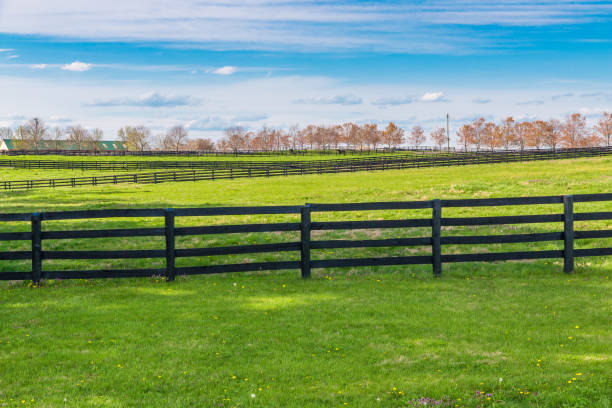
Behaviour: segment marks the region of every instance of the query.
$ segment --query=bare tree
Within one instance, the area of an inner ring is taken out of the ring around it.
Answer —
[[[166,133],[165,138],[164,147],[170,147],[170,151],[171,150],[178,152],[183,148],[186,142],[188,137],[188,132],[183,126],[179,125],[173,127]]]
[[[83,150],[83,147],[85,147],[88,139],[88,131],[80,125],[71,126],[67,129],[68,137],[70,142],[76,145],[78,150]]]
[[[25,126],[26,134],[29,141],[32,147],[38,152],[45,137],[47,133],[47,128],[43,120],[37,117],[33,117]]]
[[[288,139],[290,149],[296,150],[300,145],[299,134],[299,126],[298,124],[294,124],[287,130],[286,135]],[[300,144],[303,146],[303,143]]]
[[[418,125],[414,125],[412,129],[409,138],[409,144],[410,144],[418,148],[425,142],[426,138],[425,133],[422,127]]]
[[[561,138],[561,124],[559,120],[555,119],[550,119],[552,120],[547,121],[543,129],[544,135],[543,133],[544,144],[554,150],[555,150],[560,142]]]
[[[87,144],[90,150],[95,151],[99,151],[100,149],[100,143],[98,142],[101,142],[103,138],[103,132],[102,130],[98,128],[94,128],[94,129],[89,132],[88,131]]]
[[[0,140],[3,139],[12,139],[13,137],[13,130],[9,127],[4,127],[0,128]]]
[[[239,126],[233,126],[225,130],[225,136],[223,146],[226,148],[232,150],[236,154],[245,147],[247,140],[247,133],[243,127]]]
[[[29,138],[29,135],[25,126],[20,125],[14,130],[15,144],[14,142],[16,148],[22,150],[28,150],[32,148],[31,142]]]
[[[605,142],[608,147],[611,146],[610,142],[612,135],[612,112],[608,113],[604,112],[602,117],[595,126],[594,130]]]
[[[52,138],[53,142],[53,146],[54,150],[61,150],[61,141],[63,140],[64,134],[63,130],[59,127],[55,127],[51,133]]]
[[[478,151],[480,150],[480,146],[484,143],[485,120],[482,116],[472,122],[473,136],[473,143]]]
[[[188,141],[186,145],[186,149],[192,151],[210,151],[215,150],[215,144],[211,139],[207,138],[197,138]]]
[[[446,132],[445,128],[441,127],[439,127],[432,131],[430,135],[433,142],[437,145],[440,150],[442,150],[442,146],[446,143],[446,136],[445,132]]]
[[[502,144],[506,150],[510,150],[510,147],[514,144],[516,140],[515,127],[515,123],[514,118],[510,116],[502,121]]]
[[[145,126],[139,125],[141,126],[125,126],[118,131],[117,138],[120,141],[124,142],[127,146],[129,150],[138,151],[142,151],[146,150],[150,148],[151,134],[151,130]]]

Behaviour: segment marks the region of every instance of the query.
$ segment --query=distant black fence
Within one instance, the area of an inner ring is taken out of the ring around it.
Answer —
[[[123,174],[49,179],[0,181],[0,189],[9,190],[20,190],[24,189],[87,186],[128,183],[151,184],[169,182],[231,179],[253,177],[263,177],[339,173],[365,171],[486,164],[593,157],[612,155],[612,148],[587,148],[581,149],[526,151],[474,152],[444,153],[417,156],[400,154],[396,155],[330,160],[298,161],[268,161],[264,162],[250,161],[150,161],[144,162],[124,161],[118,162],[108,161],[0,160],[0,167],[35,169],[67,169],[111,171],[135,169],[172,168],[190,168],[190,170],[180,170],[149,173]]]
[[[302,156],[325,155],[335,156],[342,155],[365,155],[407,151],[414,151],[418,152],[427,151],[447,151],[447,148],[440,149],[433,147],[414,147],[392,148],[383,147],[374,149],[357,149],[339,148],[317,149],[291,149],[269,150],[244,150],[233,151],[211,150],[189,150],[169,151],[165,150],[141,151],[114,150],[16,150],[0,151],[0,155],[14,156],[27,155],[51,155],[74,156],[119,156],[154,157],[166,156],[185,157],[192,157],[215,156],[221,157],[240,156]],[[454,152],[454,146],[449,149]]]
[[[300,206],[237,207],[156,209],[127,209],[71,211],[35,213],[0,214],[0,222],[29,222],[32,230],[25,232],[0,232],[0,241],[31,241],[31,251],[0,251],[0,261],[15,260],[32,260],[31,272],[12,272],[0,267],[0,280],[76,279],[163,276],[172,281],[176,275],[193,275],[251,271],[300,269],[302,278],[310,277],[312,269],[347,267],[402,265],[431,265],[435,276],[441,276],[443,263],[563,258],[565,272],[573,272],[575,257],[612,256],[612,247],[574,249],[574,240],[612,238],[612,229],[581,231],[574,230],[574,221],[612,220],[612,211],[574,213],[574,203],[589,202],[612,202],[612,193],[575,195],[509,198],[440,200],[409,202],[384,202],[341,204],[308,204]],[[97,251],[93,250],[49,251],[43,249],[44,240],[75,240],[83,238],[144,237],[165,237],[165,248],[157,249]],[[176,237],[215,234],[231,234],[299,231],[299,240],[267,244],[253,244],[198,248],[176,248]],[[84,220],[106,218],[130,218],[134,217],[164,217],[165,225],[159,228],[133,228],[94,230],[55,230],[43,229],[43,221]],[[165,268],[151,269],[93,270],[46,270],[43,265],[44,260],[59,260],[135,259],[165,258]],[[442,208],[540,205],[542,204],[563,205],[563,212],[558,214],[450,218],[442,216]],[[534,223],[563,223],[562,231],[520,234],[472,236],[442,236],[442,226],[475,226]],[[258,214],[300,214],[299,222],[174,227],[176,217],[198,217]],[[430,228],[431,233],[424,237],[362,240],[312,240],[311,231],[328,231],[374,229],[404,229],[417,227]],[[431,255],[357,258],[311,259],[313,250],[349,248],[409,247],[431,247]],[[176,258],[242,254],[292,252],[299,252],[300,260],[241,263],[176,267]],[[454,254],[442,254],[442,246],[447,245],[544,242],[545,241],[563,241],[563,250],[557,250]],[[360,221],[313,221],[312,216],[317,213],[392,210],[418,210],[431,209],[431,218]]]

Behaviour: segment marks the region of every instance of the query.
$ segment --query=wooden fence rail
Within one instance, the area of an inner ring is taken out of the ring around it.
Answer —
[[[564,272],[573,272],[574,257],[612,256],[612,246],[584,249],[574,249],[574,240],[612,238],[612,229],[581,231],[574,231],[574,221],[612,220],[612,211],[574,213],[574,203],[589,202],[601,202],[606,204],[606,209],[612,210],[612,193],[582,195],[479,199],[439,200],[411,202],[387,202],[336,204],[308,204],[301,206],[233,207],[159,209],[126,209],[0,214],[0,222],[30,222],[30,232],[0,232],[0,241],[31,241],[31,251],[0,251],[0,261],[31,260],[31,272],[9,272],[0,262],[0,280],[77,279],[128,277],[142,277],[161,275],[172,281],[176,275],[187,275],[269,270],[299,269],[303,278],[311,277],[311,269],[345,267],[430,264],[436,277],[441,276],[443,263],[564,258]],[[164,249],[44,251],[44,241],[51,240],[126,237],[144,237],[165,237]],[[299,232],[299,240],[287,242],[194,248],[176,248],[176,237],[215,234],[232,234],[288,231]],[[91,230],[66,230],[58,231],[43,229],[43,222],[48,221],[135,217],[164,218],[164,227]],[[140,259],[165,259],[165,268],[106,270],[45,270],[44,260]],[[562,231],[516,234],[471,236],[442,236],[443,226],[459,226],[521,224],[528,223],[563,223]],[[443,208],[502,206],[525,206],[542,204],[563,206],[563,213],[557,214],[473,217],[443,217]],[[313,240],[311,232],[365,229],[401,229],[429,227],[432,234],[423,237],[357,240]],[[202,217],[226,215],[258,215],[263,214],[300,215],[300,222],[293,222],[175,227],[176,217]],[[322,259],[310,259],[314,251],[325,249],[353,248],[412,247],[431,247],[431,255]],[[300,260],[188,266],[176,267],[176,258],[263,253],[296,252],[300,254]],[[443,254],[443,245],[471,245],[501,243],[528,243],[563,240],[563,250],[529,251],[455,254]],[[392,210],[418,210],[431,209],[431,217],[365,221],[312,221],[312,216],[318,213]]]
[[[441,166],[447,165],[544,160],[612,155],[612,147],[597,147],[593,148],[540,150],[481,151],[477,152],[430,152],[422,151],[420,155],[400,153],[389,155],[380,154],[376,156],[321,160],[275,161],[250,161],[242,160],[238,161],[218,160],[179,161],[155,160],[122,161],[114,160],[62,160],[0,159],[0,167],[5,167],[25,169],[61,169],[91,171],[122,171],[156,169],[210,169],[247,168],[318,168],[383,163],[406,162],[422,163],[421,167],[426,167],[430,164]]]
[[[612,155],[612,148],[588,148],[547,151],[518,151],[442,154],[418,157],[402,155],[314,161],[268,162],[146,162],[53,161],[35,160],[28,161],[14,160],[0,160],[0,167],[55,169],[62,168],[88,170],[106,170],[129,169],[133,164],[136,168],[177,167],[190,167],[189,170],[164,171],[151,173],[115,174],[98,176],[29,180],[8,180],[0,182],[0,188],[6,190],[15,190],[41,188],[70,187],[127,183],[153,184],[167,182],[214,180],[242,178],[336,173],[381,170],[486,164],[601,156]]]

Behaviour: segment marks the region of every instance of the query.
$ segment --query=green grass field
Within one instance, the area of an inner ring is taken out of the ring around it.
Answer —
[[[0,160],[50,160],[73,161],[178,161],[283,161],[301,161],[324,160],[333,160],[357,158],[378,157],[383,156],[408,155],[417,157],[425,155],[440,154],[446,154],[443,152],[415,152],[407,151],[391,152],[371,153],[373,152],[338,154],[334,151],[327,154],[309,154],[305,155],[299,154],[293,154],[247,155],[242,155],[234,156],[230,154],[203,156],[174,156],[170,155],[164,156],[76,156],[54,155],[24,155],[0,156]]]
[[[612,404],[611,258],[577,258],[575,274],[563,275],[561,260],[443,265],[443,278],[433,280],[430,267],[394,267],[315,270],[311,280],[300,280],[298,271],[263,272],[177,278],[172,284],[155,278],[96,281],[51,281],[36,289],[24,282],[0,282],[0,406],[79,407],[321,407],[419,407],[415,400],[425,397],[448,401],[451,407],[608,407]],[[500,197],[612,192],[612,158],[588,159],[313,176],[149,185],[123,185],[0,193],[0,213],[103,208],[144,208],[260,205]],[[110,239],[45,241],[45,249],[111,249],[162,248],[162,239]],[[176,247],[273,242],[296,239],[290,232],[181,238]],[[161,226],[161,219],[125,219],[44,222],[44,228],[71,229]],[[162,267],[164,260],[44,261],[45,269],[79,268]],[[444,216],[560,213],[560,205],[444,210]],[[559,224],[535,224],[522,226],[445,228],[442,235],[559,231]],[[313,220],[376,219],[428,216],[427,211],[379,212],[315,214]],[[477,246],[443,246],[443,253],[561,248],[561,242]],[[248,256],[184,258],[178,266],[206,263],[297,259],[297,254],[257,254]],[[312,257],[375,256],[429,253],[427,248],[320,251]],[[426,229],[405,231],[379,230],[321,233],[316,238],[384,238],[394,236],[424,236]],[[292,216],[177,218],[177,226],[287,220]],[[612,228],[611,221],[576,222],[578,230]],[[575,211],[612,211],[607,203],[579,203]],[[0,271],[28,270],[28,262],[0,261]],[[28,249],[28,242],[0,242],[0,251]],[[2,231],[28,231],[28,223],[3,223]],[[583,240],[576,247],[610,246],[611,240]]]

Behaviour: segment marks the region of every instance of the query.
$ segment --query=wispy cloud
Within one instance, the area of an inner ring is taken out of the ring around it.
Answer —
[[[492,100],[487,98],[484,98],[478,97],[473,99],[472,98],[472,102],[478,104],[487,104],[492,102]]]
[[[524,101],[518,102],[515,104],[518,106],[527,106],[532,105],[536,106],[543,105],[545,102],[542,100],[526,100],[528,101]]]
[[[326,97],[304,98],[294,100],[293,103],[298,104],[303,104],[326,105],[357,105],[363,102],[362,98],[354,95],[339,95],[331,97]]]
[[[233,66],[225,66],[214,70],[213,72],[214,74],[223,75],[231,75],[237,72],[238,70],[238,68]]]
[[[3,0],[3,12],[0,18],[1,32],[97,40],[142,41],[155,41],[216,49],[359,49],[422,52],[444,54],[486,49],[493,43],[508,45],[515,27],[551,27],[576,24],[609,24],[612,20],[612,8],[609,2],[582,0],[548,0],[533,2],[525,0],[500,0],[496,2],[481,0],[434,0],[425,2],[413,0],[399,2],[323,1],[270,1],[254,0],[245,2],[182,0],[171,2],[156,2],[154,8],[141,0],[125,0],[118,4],[114,2],[87,2],[72,0],[42,3],[38,0]],[[496,36],[469,28],[496,25]]]
[[[92,68],[92,64],[78,61],[71,62],[73,63],[63,65],[61,69],[67,71],[82,72],[90,70]]]
[[[416,98],[411,96],[404,97],[385,97],[374,100],[371,104],[378,106],[394,106],[408,104],[415,102]]]
[[[0,48],[0,53],[3,53],[10,52],[14,51],[14,49],[4,48]]]
[[[170,107],[196,105],[200,104],[200,100],[188,95],[167,95],[156,93],[149,93],[136,97],[127,97],[98,100],[84,106],[101,107],[132,106],[137,107],[149,107],[153,108]]]
[[[232,126],[239,125],[249,125],[249,123],[262,121],[267,119],[268,115],[246,115],[244,116],[225,117],[217,116],[210,116],[194,120],[186,121],[185,126],[188,130],[201,131],[222,131]]]
[[[555,101],[563,99],[573,97],[574,95],[575,94],[570,92],[568,93],[554,95],[550,98]]]
[[[29,66],[33,69],[43,69],[47,68],[47,64],[34,64]]]
[[[9,55],[5,58],[12,59],[20,58],[19,57],[19,55]]]

